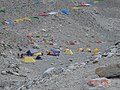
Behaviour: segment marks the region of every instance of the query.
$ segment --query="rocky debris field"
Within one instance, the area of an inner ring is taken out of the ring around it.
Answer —
[[[0,0],[0,90],[119,90],[120,86],[120,53],[120,15],[119,17],[120,10],[120,0],[22,0]],[[21,61],[24,58],[29,56],[25,52],[32,49],[37,50],[43,54],[38,61],[34,54],[28,57],[32,57],[32,60],[35,59],[35,62],[29,63],[25,63]],[[89,6],[85,6],[81,5],[79,9],[72,9],[72,6],[76,6],[82,3],[86,3],[92,1],[90,2],[97,2]],[[58,55],[54,54],[48,55],[47,51],[52,49],[56,49],[55,50],[60,52]],[[48,15],[49,11],[50,12],[58,13],[54,15],[55,14]],[[99,49],[96,55],[95,48]],[[64,10],[63,14],[60,10]]]

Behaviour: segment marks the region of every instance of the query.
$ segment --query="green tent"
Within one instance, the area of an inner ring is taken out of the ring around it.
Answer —
[[[0,14],[1,12],[5,13],[5,7],[1,7],[3,8],[0,8]]]
[[[32,19],[39,19],[39,17],[29,17]]]

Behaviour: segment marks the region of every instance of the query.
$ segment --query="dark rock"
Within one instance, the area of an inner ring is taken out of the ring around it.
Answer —
[[[120,64],[113,64],[115,65],[110,65],[106,67],[101,67],[96,69],[95,72],[98,76],[103,77],[111,78],[115,78],[120,76]]]
[[[100,61],[94,60],[93,63],[94,64],[98,63]]]
[[[119,45],[120,43],[120,41],[119,41],[115,43],[115,45]]]
[[[71,62],[73,62],[73,60],[68,60]]]

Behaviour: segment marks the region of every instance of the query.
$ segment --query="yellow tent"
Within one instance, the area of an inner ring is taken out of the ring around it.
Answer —
[[[42,56],[44,54],[41,52],[37,52],[39,53],[34,53],[33,56],[38,56],[38,55]]]
[[[18,20],[13,21],[17,23],[21,21],[17,19]]]
[[[31,21],[31,19],[29,18],[21,18],[16,20],[13,22],[17,22],[17,23],[21,21]]]
[[[79,52],[83,52],[84,51],[83,48],[78,48],[77,52],[78,51]]]
[[[25,57],[20,61],[23,62],[29,63],[32,62],[36,62],[36,60],[32,57]]]
[[[86,48],[86,52],[91,52],[91,49],[90,48]]]
[[[72,55],[73,54],[72,50],[68,49],[66,49],[63,51],[67,54]]]
[[[98,54],[100,52],[99,48],[95,48],[94,50],[94,54]]]
[[[20,19],[24,21],[25,20],[31,21],[31,19],[29,18],[22,18]]]

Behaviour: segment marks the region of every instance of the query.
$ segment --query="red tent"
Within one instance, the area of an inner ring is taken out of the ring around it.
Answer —
[[[90,4],[80,4],[80,6],[85,7],[90,6]]]
[[[48,16],[50,14],[39,14],[36,16]]]

